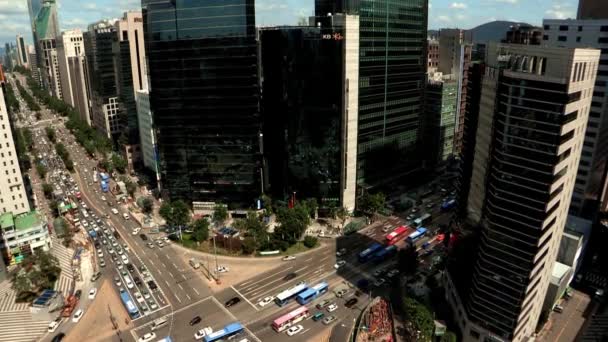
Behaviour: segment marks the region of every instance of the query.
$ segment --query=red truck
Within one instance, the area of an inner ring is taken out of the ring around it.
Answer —
[[[74,295],[70,295],[67,299],[61,314],[62,317],[70,317],[73,311],[77,305],[79,300]]]

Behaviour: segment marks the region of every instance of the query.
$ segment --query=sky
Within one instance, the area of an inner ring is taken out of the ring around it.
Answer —
[[[543,18],[553,18],[562,19],[575,17],[578,0],[429,0],[429,29],[435,29],[448,27],[468,29],[489,21],[498,20],[506,20],[526,22],[537,25],[541,24]],[[61,29],[81,28],[86,29],[87,24],[106,18],[121,18],[123,12],[130,9],[139,9],[141,5],[141,0],[58,0],[58,12]],[[256,0],[256,25],[261,26],[297,24],[299,18],[306,18],[313,14],[314,0]],[[30,44],[32,39],[26,0],[0,0],[0,42],[2,47],[8,41],[14,42],[17,34],[22,34]]]

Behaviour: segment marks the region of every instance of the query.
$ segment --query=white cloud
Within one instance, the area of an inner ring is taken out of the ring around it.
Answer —
[[[467,7],[468,6],[464,3],[454,2],[455,3],[451,3],[450,8],[455,9],[466,9]]]
[[[456,16],[455,14],[456,19],[460,21],[462,21],[466,19],[467,17],[465,15],[461,14],[457,14]]]
[[[501,3],[516,4],[520,1],[518,0],[494,0],[499,3]]]
[[[555,4],[549,9],[545,11],[545,15],[546,14],[548,18],[557,19],[562,19],[573,18],[575,15],[575,13],[571,6],[567,5],[559,4]]]
[[[446,23],[451,21],[451,18],[449,16],[443,15],[441,15],[437,17],[437,20],[441,22],[446,22]]]
[[[281,3],[274,1],[256,1],[255,6],[256,11],[269,11],[280,10],[284,10],[288,8],[288,4]]]
[[[97,9],[97,7],[96,3],[86,3],[84,6],[84,8],[89,10],[93,10]]]

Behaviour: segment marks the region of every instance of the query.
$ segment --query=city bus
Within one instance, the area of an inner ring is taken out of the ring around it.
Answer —
[[[280,306],[282,306],[286,304],[290,300],[294,297],[307,290],[307,286],[306,283],[302,283],[304,284],[301,284],[286,290],[278,294],[275,299],[275,303]]]
[[[427,234],[427,229],[423,227],[419,227],[421,228],[417,228],[417,230],[409,236],[408,235],[407,241],[412,245],[414,245],[416,241],[417,241]]]
[[[431,214],[429,213],[427,213],[422,216],[414,221],[415,226],[418,227],[419,227],[431,221]]]
[[[133,302],[131,298],[128,293],[125,291],[120,293],[120,296],[123,303],[131,319],[135,319],[139,317],[141,316],[137,307]]]
[[[214,332],[205,336],[204,339],[205,342],[212,342],[226,339],[227,341],[231,337],[237,335],[243,331],[244,327],[238,322],[234,322],[227,325],[222,329]]]
[[[299,294],[296,298],[296,300],[299,304],[304,305],[310,302],[316,298],[327,292],[329,286],[327,282],[322,282],[310,288]]]
[[[408,231],[408,227],[404,226],[400,226],[395,229],[385,237],[386,243],[388,245],[392,245],[399,241]]]
[[[397,246],[393,245],[391,245],[387,247],[382,249],[373,256],[373,261],[376,263],[380,263],[394,256],[397,252],[398,251]]]
[[[383,248],[383,244],[382,246],[381,244],[376,242],[376,243],[371,244],[368,248],[358,254],[358,258],[359,262],[364,263],[371,259],[372,256],[378,251]]]
[[[305,319],[309,316],[309,311],[307,307],[302,306],[286,314],[279,317],[273,321],[272,326],[273,329],[278,332],[281,332],[293,325]]]

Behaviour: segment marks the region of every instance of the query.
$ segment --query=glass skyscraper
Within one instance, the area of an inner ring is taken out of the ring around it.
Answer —
[[[203,0],[199,1],[171,0],[162,1],[142,0],[144,27],[150,77],[150,103],[156,127],[160,163],[161,187],[165,196],[195,202],[221,202],[240,207],[251,206],[261,191],[261,174],[260,125],[257,74],[257,55],[254,0]]]
[[[343,0],[339,1],[315,0],[316,16],[325,16],[329,13],[346,13],[359,15],[360,36],[359,43],[359,78],[358,153],[357,180],[359,185],[368,186],[375,186],[390,182],[420,168],[422,164],[417,152],[418,143],[422,137],[420,127],[424,111],[423,101],[426,76],[426,45],[428,6],[427,0]]]

